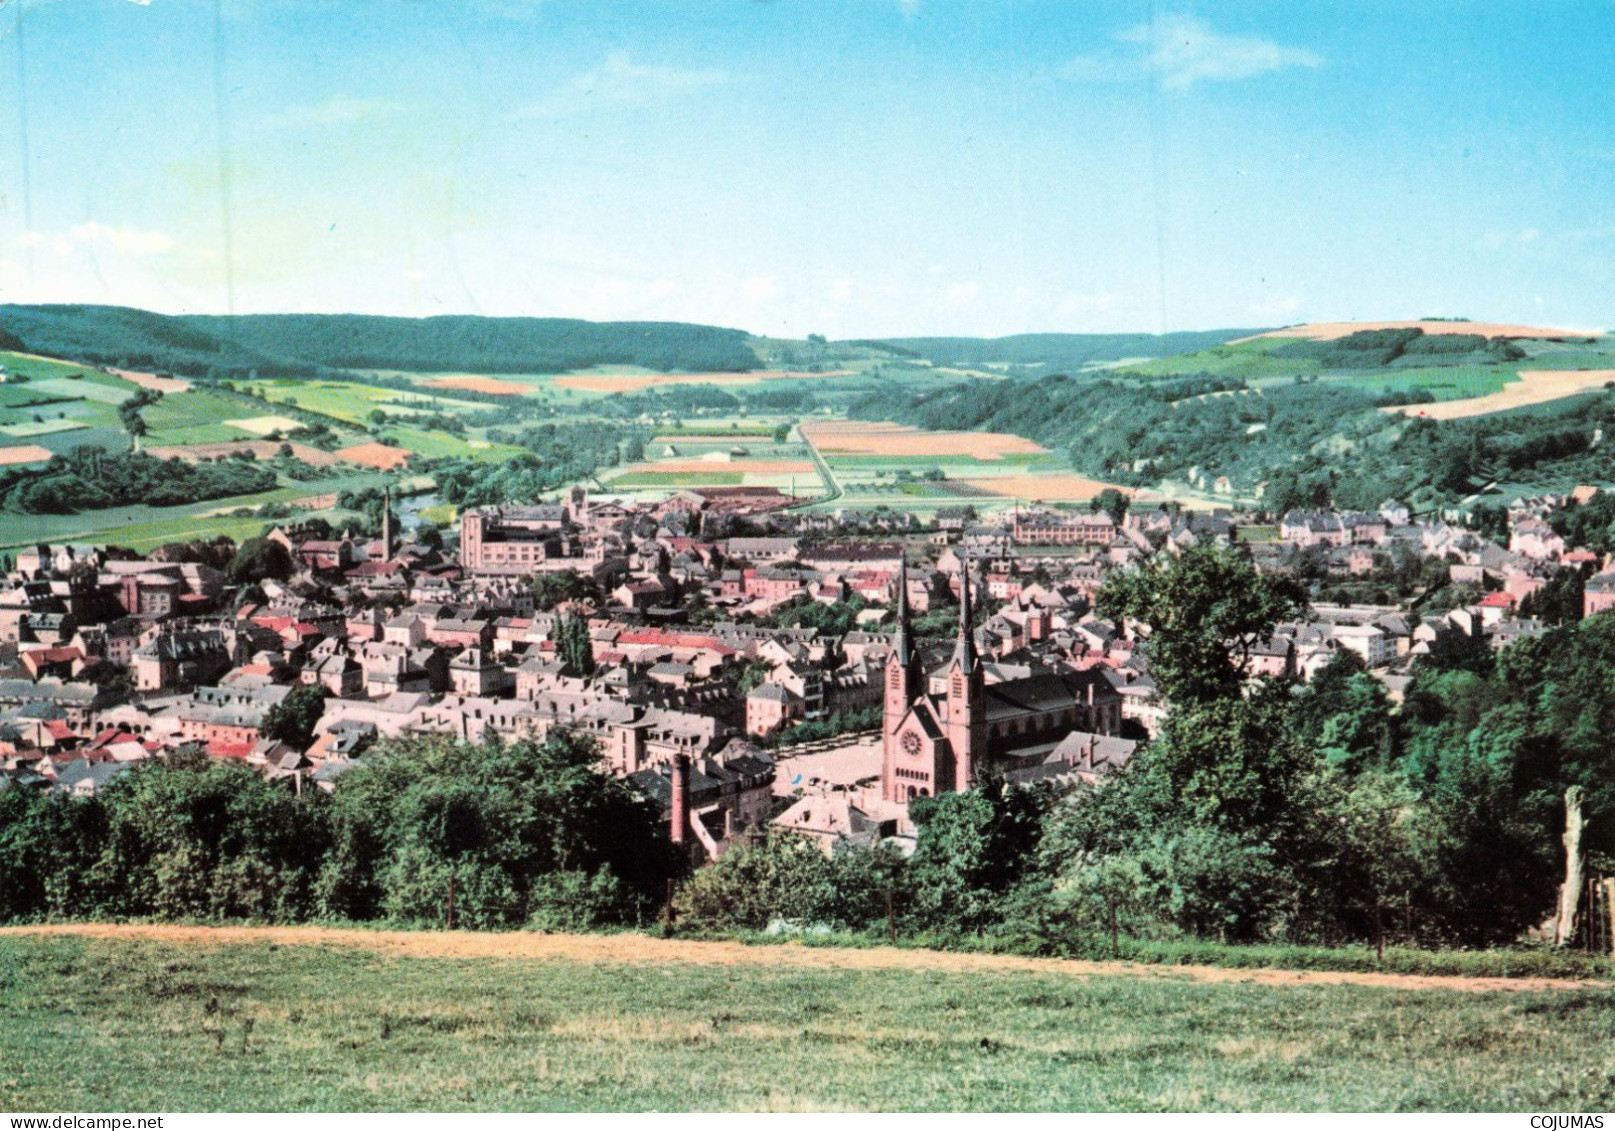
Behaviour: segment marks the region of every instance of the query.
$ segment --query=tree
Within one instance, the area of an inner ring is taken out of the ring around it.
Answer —
[[[1421,882],[1420,844],[1428,836],[1426,811],[1406,782],[1389,773],[1372,772],[1340,785],[1336,801],[1324,811],[1337,837],[1338,855],[1331,875],[1340,905],[1336,914],[1346,924],[1355,915],[1367,919],[1356,924],[1359,933],[1370,932],[1383,962],[1387,911],[1410,906],[1411,893]]]
[[[529,580],[528,585],[534,599],[535,608],[541,611],[550,610],[565,602],[578,601],[598,604],[601,596],[599,587],[593,578],[574,570],[539,573]]]
[[[910,803],[909,813],[918,830],[916,849],[908,866],[912,887],[909,916],[921,929],[980,931],[996,920],[1002,899],[1019,878],[1039,841],[1042,815],[1051,798],[1046,792],[1012,786],[997,778],[965,793],[946,793],[933,798],[919,798]]]
[[[307,749],[313,740],[314,728],[323,714],[325,702],[325,688],[316,684],[296,686],[282,701],[269,707],[265,712],[259,731],[261,737],[285,743],[300,751]]]
[[[1508,509],[1505,505],[1481,503],[1476,505],[1471,511],[1469,517],[1469,525],[1483,537],[1506,545],[1509,537],[1510,526]]]
[[[340,780],[331,801],[332,848],[321,870],[317,890],[324,915],[445,922],[450,890],[454,892],[455,924],[473,928],[538,921],[542,925],[570,915],[605,916],[620,924],[638,921],[660,902],[679,864],[655,807],[602,767],[598,745],[588,737],[554,729],[545,740],[497,741],[473,747],[440,737],[416,736],[382,742]]]
[[[792,426],[790,423],[782,423],[775,428],[772,438],[775,444],[783,444],[787,442],[789,438]]]
[[[441,528],[430,522],[422,522],[414,531],[413,540],[421,546],[439,551],[443,549],[444,541]]]
[[[1244,555],[1202,540],[1175,557],[1159,553],[1133,571],[1113,575],[1099,592],[1098,607],[1102,615],[1139,622],[1147,632],[1151,674],[1162,694],[1175,705],[1212,702],[1238,696],[1247,677],[1250,648],[1270,635],[1277,623],[1296,614],[1305,603],[1304,591],[1291,577],[1260,575]]]
[[[1112,955],[1120,954],[1120,934],[1124,919],[1140,906],[1145,877],[1139,861],[1132,856],[1112,855],[1092,860],[1080,857],[1071,864],[1056,886],[1055,892],[1058,903],[1079,923],[1097,921],[1109,932]]]
[[[552,638],[556,646],[557,657],[571,675],[588,676],[596,669],[588,623],[584,617],[570,613],[557,618],[552,631]]]
[[[312,881],[326,843],[323,817],[326,799],[316,790],[301,798],[242,764],[194,755],[142,762],[107,783],[89,803],[105,823],[81,892],[78,916],[158,916],[168,918],[253,918],[292,920],[305,916],[311,907]]]
[[[1129,508],[1131,500],[1129,494],[1108,486],[1090,501],[1090,510],[1096,513],[1100,511],[1107,513],[1118,526],[1122,523]]]
[[[124,430],[130,435],[133,449],[138,451],[140,438],[148,433],[148,427],[141,414],[141,409],[160,400],[163,394],[154,390],[142,389],[132,396],[120,403],[117,411]]]
[[[710,866],[697,872],[681,889],[676,903],[678,918],[699,927],[763,929],[776,919],[806,924],[832,922],[837,899],[830,860],[815,844],[803,837],[780,830],[752,834]]]

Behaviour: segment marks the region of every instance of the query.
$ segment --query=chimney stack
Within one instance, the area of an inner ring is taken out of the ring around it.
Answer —
[[[384,504],[382,518],[382,530],[383,560],[390,561],[393,555],[393,524],[390,487],[384,489]]]
[[[671,839],[675,845],[683,846],[687,842],[689,830],[688,799],[691,763],[688,755],[681,753],[674,758],[671,788]]]

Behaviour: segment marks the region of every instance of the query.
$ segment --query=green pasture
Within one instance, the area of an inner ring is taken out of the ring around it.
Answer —
[[[434,506],[421,509],[419,515],[422,521],[431,523],[440,527],[449,527],[458,520],[458,508],[455,504],[443,503]]]
[[[508,445],[483,443],[479,444],[446,432],[389,424],[383,429],[384,433],[397,439],[400,446],[424,458],[468,458],[478,462],[495,463],[504,462],[515,456],[524,454],[524,449]]]
[[[1607,988],[1507,993],[1266,982],[1254,977],[1202,982],[1181,974],[1069,976],[1054,969],[858,968],[853,964],[723,963],[674,956],[658,964],[560,959],[427,957],[338,944],[301,945],[292,931],[276,942],[219,943],[19,936],[0,937],[6,1041],[0,1052],[0,1107],[11,1111],[784,1110],[945,1111],[1606,1111],[1615,1105],[1615,996]]]
[[[355,425],[368,426],[371,412],[379,409],[390,415],[441,412],[481,411],[493,406],[455,400],[449,391],[424,390],[416,393],[341,381],[302,381],[285,379],[273,381],[256,381],[245,387],[272,406],[290,406]],[[252,416],[263,414],[261,406]]]
[[[149,430],[145,443],[149,445],[176,445],[227,441],[254,437],[242,430],[226,424],[226,420],[249,418],[265,414],[261,402],[229,392],[199,389],[186,392],[164,395],[157,403],[142,408],[141,415]]]
[[[0,424],[0,432],[15,437],[33,437],[71,430],[87,428],[86,424],[81,421],[65,419],[47,419],[42,421],[22,420]]]
[[[67,515],[31,515],[7,513],[0,517],[0,549],[45,542],[66,542],[119,545],[146,551],[168,542],[225,534],[233,538],[256,535],[265,523],[265,519],[232,517],[229,511],[370,486],[379,486],[388,481],[384,474],[369,472],[307,482],[287,482],[269,491],[194,503],[176,507],[127,506]]]
[[[1519,380],[1517,372],[1508,367],[1466,364],[1442,367],[1416,367],[1355,372],[1344,374],[1337,378],[1331,375],[1320,380],[1345,381],[1376,394],[1393,392],[1428,391],[1439,401],[1474,398],[1502,391],[1506,384]]]
[[[101,373],[93,367],[51,358],[46,358],[8,351],[0,351],[0,366],[4,366],[11,374],[20,374],[31,379],[69,378],[80,374],[86,382],[99,383],[114,383],[133,390],[132,385],[108,374]]]

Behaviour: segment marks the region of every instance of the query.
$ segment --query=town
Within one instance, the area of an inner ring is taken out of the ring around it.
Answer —
[[[1563,516],[1595,500],[1596,488],[1512,501],[1502,537],[1388,502],[1377,512],[1256,513],[1087,508],[941,509],[930,523],[892,512],[795,513],[740,489],[677,490],[657,504],[595,497],[579,486],[551,502],[468,509],[455,548],[412,542],[387,503],[379,539],[340,538],[296,524],[269,526],[253,547],[261,568],[249,581],[172,546],[141,556],[111,548],[47,544],[19,552],[1,595],[0,788],[92,795],[138,763],[184,751],[249,765],[290,791],[331,790],[378,740],[421,732],[473,743],[570,731],[595,739],[603,766],[660,807],[671,838],[695,862],[718,859],[745,834],[764,826],[801,836],[830,854],[841,844],[914,846],[909,802],[993,779],[1056,786],[1100,780],[1156,735],[1174,705],[1158,693],[1138,625],[1099,616],[1094,600],[1107,578],[1203,542],[1241,548],[1259,572],[1309,579],[1314,595],[1304,616],[1248,643],[1245,677],[1307,680],[1346,655],[1400,703],[1413,663],[1437,649],[1484,644],[1494,650],[1545,633],[1547,622],[1615,609],[1615,570],[1561,534]],[[1323,599],[1331,583],[1404,578],[1397,600],[1357,603]],[[1567,613],[1544,598],[1569,592],[1577,605]]]

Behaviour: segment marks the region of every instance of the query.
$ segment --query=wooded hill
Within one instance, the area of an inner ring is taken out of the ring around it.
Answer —
[[[760,365],[745,331],[681,323],[642,322],[596,323],[573,319],[448,316],[419,319],[358,315],[305,315],[171,316],[123,307],[79,305],[0,306],[0,334],[16,341],[10,348],[95,363],[192,375],[307,375],[321,370],[382,369],[428,372],[567,372],[599,365],[631,365],[659,371],[749,371]]]
[[[1263,331],[1250,329],[1218,329],[1167,333],[1159,335],[1141,333],[1099,334],[1032,333],[995,338],[938,337],[893,338],[849,343],[870,346],[948,366],[973,367],[1004,365],[1046,372],[1069,371],[1103,363],[1142,358],[1160,358],[1204,350]]]

